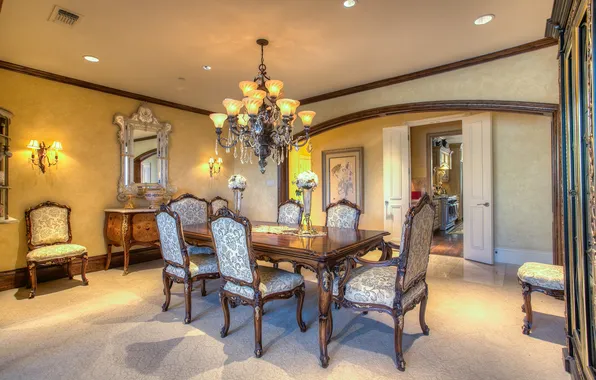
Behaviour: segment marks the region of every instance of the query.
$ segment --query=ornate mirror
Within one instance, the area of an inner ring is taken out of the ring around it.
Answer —
[[[125,201],[129,192],[142,197],[146,191],[152,189],[163,189],[168,196],[176,190],[169,184],[168,171],[168,144],[169,136],[172,126],[166,122],[160,122],[145,104],[141,104],[136,112],[129,117],[121,114],[115,114],[113,123],[120,128],[118,135],[121,146],[121,174],[118,185],[118,200]]]

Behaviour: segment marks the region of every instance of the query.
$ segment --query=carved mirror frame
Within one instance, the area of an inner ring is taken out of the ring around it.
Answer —
[[[164,188],[167,195],[174,191],[169,182],[168,161],[168,152],[169,134],[173,126],[166,122],[160,122],[154,115],[150,108],[145,104],[141,104],[136,112],[129,116],[126,116],[118,113],[114,115],[113,123],[119,127],[118,137],[121,147],[121,173],[118,184],[118,200],[122,202],[126,201],[128,193],[132,193],[141,198],[147,189]],[[156,152],[158,164],[158,179],[157,183],[146,184],[134,182],[134,160],[135,156],[134,147],[134,130],[151,131],[157,133],[157,145]]]

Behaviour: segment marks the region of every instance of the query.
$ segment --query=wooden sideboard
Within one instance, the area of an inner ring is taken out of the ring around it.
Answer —
[[[155,217],[155,209],[122,209],[106,209],[104,231],[107,247],[107,258],[105,270],[109,269],[112,251],[112,246],[122,247],[124,252],[124,270],[123,275],[128,274],[128,269],[130,254],[130,248],[135,245],[140,246],[158,246],[159,237]]]

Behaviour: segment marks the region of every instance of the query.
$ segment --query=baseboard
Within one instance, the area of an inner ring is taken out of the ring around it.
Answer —
[[[27,268],[16,268],[18,269],[0,272],[0,291],[27,286]],[[161,259],[161,255],[158,248],[151,247],[136,249],[130,251],[130,264],[146,262]],[[56,265],[57,266],[39,267],[37,270],[37,275],[38,283],[68,277],[62,266]],[[88,258],[87,273],[104,270],[107,258],[107,254],[90,257]],[[123,252],[112,253],[111,268],[123,266],[124,257]],[[73,275],[80,275],[80,259],[73,260]]]
[[[495,262],[521,265],[527,262],[536,262],[548,264],[553,264],[553,253],[549,251],[543,251],[519,249],[503,248],[495,248]]]

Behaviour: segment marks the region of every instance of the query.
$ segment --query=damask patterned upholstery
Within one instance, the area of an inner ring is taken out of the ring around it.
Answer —
[[[552,265],[532,262],[527,262],[520,267],[518,271],[518,279],[531,285],[553,290],[564,290],[564,275],[563,266]]]
[[[220,273],[224,276],[229,277],[249,283],[253,283],[253,278],[246,239],[246,233],[244,225],[230,218],[220,218],[210,223],[219,264]]]
[[[263,297],[272,294],[281,292],[290,291],[303,283],[303,278],[301,275],[270,267],[260,266],[258,269],[261,282],[259,288]],[[240,286],[231,282],[227,282],[224,287],[224,289],[230,292],[250,299],[254,299],[254,292],[253,288],[246,286]]]
[[[213,199],[211,203],[212,214],[215,215],[218,210],[224,207],[228,207],[228,201],[224,199]]]
[[[328,209],[327,212],[327,227],[358,229],[357,228],[358,210],[343,204],[339,204]]]
[[[68,210],[65,208],[53,206],[46,206],[31,211],[29,215],[31,223],[31,245],[35,246],[40,245],[59,243],[66,243],[69,239]]]
[[[434,215],[434,211],[432,207],[427,204],[414,217],[411,229],[409,249],[407,253],[407,260],[405,277],[404,282],[404,289],[408,289],[411,283],[423,273],[427,271],[433,231]]]
[[[182,227],[192,224],[206,223],[208,216],[208,202],[189,197],[170,202],[169,207],[179,215]]]
[[[62,258],[69,257],[82,254],[82,253],[86,252],[86,247],[80,245],[74,244],[56,244],[52,245],[46,246],[32,250],[28,253],[26,257],[27,261],[43,261]]]
[[[214,250],[210,247],[204,246],[198,246],[190,245],[191,244],[187,245],[187,252],[191,255],[210,255],[214,254]]]
[[[164,259],[180,265],[184,265],[184,260],[179,236],[182,236],[182,232],[178,227],[176,223],[176,219],[167,213],[166,212],[157,213],[156,219],[158,230],[162,255]]]
[[[397,272],[397,267],[393,266],[381,267],[370,267],[362,266],[353,270],[349,280],[345,286],[344,298],[350,302],[359,303],[378,304],[392,307],[396,293],[395,287]],[[412,288],[402,295],[401,302],[404,309],[408,307],[416,298],[425,292],[426,286],[425,281],[420,281]],[[336,278],[334,282],[333,295],[338,296],[338,290],[339,278]]]
[[[301,220],[300,221],[301,213],[301,207],[296,204],[291,202],[287,202],[279,207],[278,212],[278,223],[283,224],[300,224]]]
[[[190,257],[189,269],[191,277],[201,274],[214,273],[218,273],[217,260],[214,255],[196,255]],[[174,275],[181,278],[185,278],[185,272],[183,268],[168,265],[165,269],[167,273]]]

